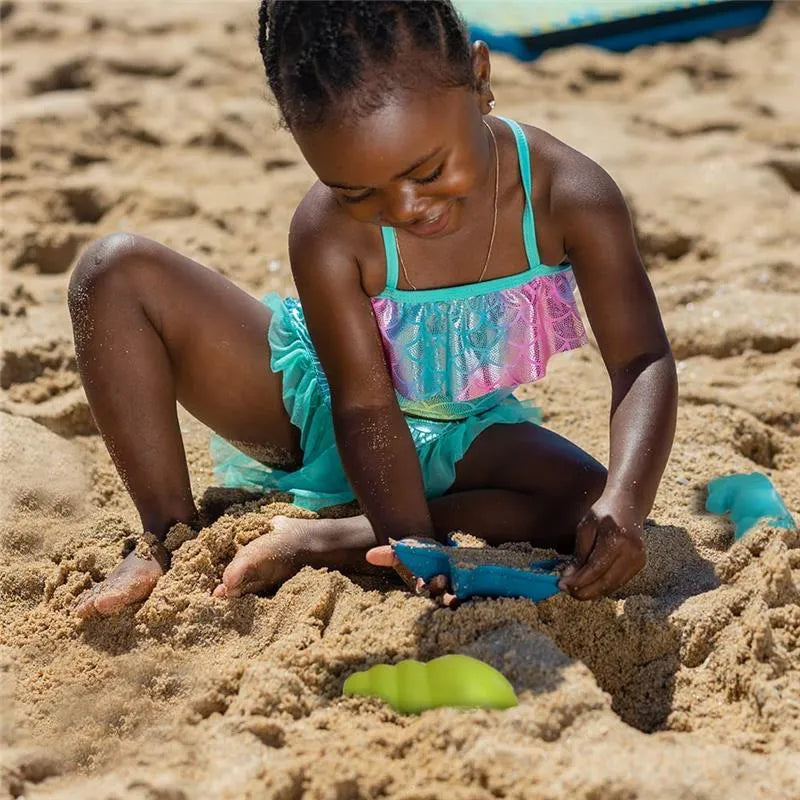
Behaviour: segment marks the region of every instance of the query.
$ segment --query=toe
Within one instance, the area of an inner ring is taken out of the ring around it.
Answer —
[[[223,572],[222,583],[225,588],[225,594],[216,596],[236,597],[265,590],[288,577],[292,572],[289,567],[290,557],[278,549],[279,541],[262,537],[247,545],[239,551]]]
[[[107,591],[97,596],[94,602],[95,611],[102,616],[108,616],[113,615],[119,612],[130,602],[136,602],[128,599],[122,592]]]
[[[276,582],[269,580],[250,564],[235,573],[235,577],[223,575],[222,591],[218,594],[216,589],[214,594],[219,597],[232,598],[260,592],[269,588]]]
[[[77,616],[82,619],[87,619],[94,615],[96,611],[94,603],[95,599],[95,595],[94,591],[90,590],[79,597],[74,609]]]
[[[238,597],[241,593],[242,588],[248,569],[248,564],[240,555],[245,551],[240,551],[223,572],[222,583],[215,590],[214,594],[218,597]]]
[[[157,575],[140,577],[131,583],[115,582],[107,583],[103,591],[96,596],[94,606],[97,612],[104,616],[114,615],[129,605],[142,601],[150,595],[157,582]]]

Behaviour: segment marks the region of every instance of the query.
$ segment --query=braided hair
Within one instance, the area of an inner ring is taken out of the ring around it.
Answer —
[[[466,25],[448,0],[262,0],[259,10],[258,43],[269,85],[280,109],[283,123],[290,128],[320,125],[334,110],[360,118],[378,110],[397,92],[432,85],[444,88],[475,85]]]

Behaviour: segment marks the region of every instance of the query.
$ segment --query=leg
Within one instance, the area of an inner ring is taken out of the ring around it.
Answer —
[[[602,493],[607,475],[605,468],[591,456],[563,437],[543,427],[525,423],[514,425],[495,425],[477,438],[457,467],[454,486],[430,508],[438,531],[467,530],[495,545],[510,541],[528,541],[538,546],[553,547],[561,552],[572,552],[577,524]]]
[[[554,547],[561,552],[572,552],[576,525],[603,491],[607,472],[596,460],[556,433],[531,424],[496,425],[480,434],[456,468],[456,481],[447,494],[429,502],[436,533],[442,535],[458,530],[468,531],[495,545],[510,541],[528,541],[538,546]],[[218,596],[233,596],[269,588],[285,580],[304,565],[342,569],[363,569],[366,551],[377,544],[366,516],[332,520],[299,520],[280,517],[273,520],[273,532],[254,541],[240,551],[223,574],[223,582],[214,593]]]
[[[78,364],[91,409],[111,456],[135,504],[145,530],[161,538],[176,521],[190,522],[196,514],[176,411],[176,401],[221,435],[238,441],[269,445],[288,459],[300,461],[298,433],[289,420],[282,402],[280,376],[271,373],[266,335],[270,317],[266,308],[220,275],[159,244],[139,236],[115,235],[92,244],[82,256],[70,281],[69,300]],[[156,551],[154,560],[130,555],[100,589],[79,606],[79,613],[111,613],[148,595],[165,566],[165,553]]]

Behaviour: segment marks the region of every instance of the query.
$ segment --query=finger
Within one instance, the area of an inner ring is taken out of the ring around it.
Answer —
[[[576,591],[573,595],[581,599],[588,599],[605,595],[612,595],[626,584],[643,569],[646,563],[646,555],[643,547],[633,544],[631,549],[624,550],[612,566],[599,580],[587,585]]]
[[[573,562],[566,567],[563,574],[562,578],[570,578],[587,563],[595,546],[597,537],[598,525],[598,521],[592,512],[589,512],[579,524],[576,531],[576,541]]]
[[[367,550],[366,557],[367,562],[375,566],[384,567],[395,567],[401,563],[395,555],[391,545],[385,545],[376,547]]]
[[[428,583],[428,590],[433,597],[440,596],[447,592],[450,587],[448,577],[444,575],[435,575]]]
[[[562,580],[560,585],[573,595],[580,590],[601,579],[612,567],[616,559],[614,554],[599,550],[595,550],[590,560],[586,565],[571,576]]]
[[[604,574],[590,584],[572,590],[572,596],[580,600],[591,600],[610,595],[616,591],[632,577],[629,563],[623,558],[618,558]]]
[[[595,546],[599,530],[599,521],[593,513],[589,512],[578,525],[576,532],[575,560],[579,566],[585,564],[588,560]]]
[[[224,583],[221,583],[213,590],[212,597],[223,598],[227,597],[227,588]]]
[[[437,575],[426,581],[418,576],[416,579],[416,589],[417,593],[426,595],[431,598],[440,597],[449,587],[449,582],[447,577],[442,575]]]
[[[568,591],[573,592],[577,589],[587,586],[597,580],[606,573],[618,556],[619,552],[609,537],[600,537],[596,542],[587,562],[570,575],[565,575],[560,582]]]
[[[455,594],[449,593],[451,592],[446,592],[441,599],[443,605],[451,609],[457,608],[459,604],[459,601]]]

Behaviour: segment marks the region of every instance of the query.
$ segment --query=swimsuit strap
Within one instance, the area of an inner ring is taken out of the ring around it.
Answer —
[[[525,196],[525,206],[523,210],[523,236],[526,253],[529,264],[529,269],[534,270],[542,264],[537,246],[532,199],[530,152],[526,136],[521,127],[516,121],[498,115],[497,118],[507,124],[512,131],[516,141],[520,173]]]
[[[551,271],[543,268],[537,246],[532,199],[530,154],[527,140],[523,131],[516,121],[497,115],[497,119],[507,124],[514,134],[517,148],[519,167],[525,198],[522,221],[523,229],[523,238],[530,272],[547,272]],[[385,255],[386,271],[386,285],[384,291],[397,289],[399,267],[396,235],[393,227],[381,226],[381,231]]]
[[[398,280],[398,254],[396,236],[394,228],[382,225],[381,229],[383,244],[385,253],[386,271],[386,284],[385,289],[396,289]]]

